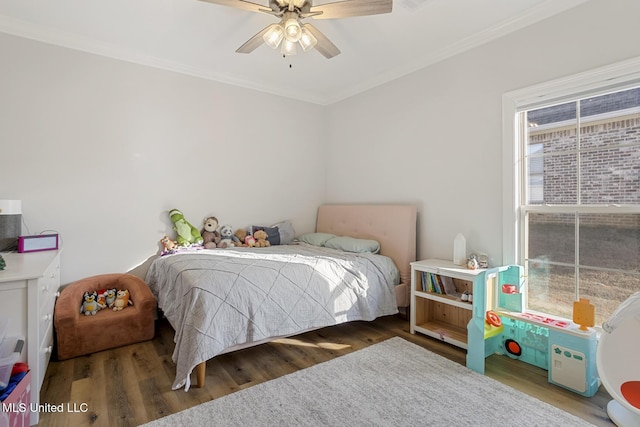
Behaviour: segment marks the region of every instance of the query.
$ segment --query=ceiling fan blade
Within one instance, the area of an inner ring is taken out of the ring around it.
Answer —
[[[270,6],[264,6],[264,5],[243,0],[200,0],[202,1],[220,5],[227,6],[239,9],[257,12],[269,13],[271,8]]]
[[[321,14],[313,16],[316,19],[332,19],[349,17],[391,13],[393,0],[345,0],[311,7],[310,9],[311,13],[323,12]]]
[[[236,50],[237,53],[250,53],[262,44],[264,43],[263,35],[271,28],[271,24],[263,29],[251,38]]]
[[[315,50],[316,50],[328,59],[329,59],[341,53],[340,51],[325,35],[312,25],[307,23],[303,26],[317,39],[317,43],[315,46]]]

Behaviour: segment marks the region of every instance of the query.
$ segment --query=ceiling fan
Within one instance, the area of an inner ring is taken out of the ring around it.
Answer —
[[[311,17],[315,19],[329,19],[390,13],[392,9],[392,0],[345,0],[313,6],[312,0],[269,0],[269,7],[256,3],[243,0],[200,0],[207,2],[245,10],[273,15],[280,19],[280,23],[272,24],[263,29],[236,50],[239,53],[250,53],[263,43],[275,49],[281,46],[281,54],[286,55],[296,55],[298,44],[304,52],[314,48],[326,58],[331,58],[340,54],[340,50],[322,33],[315,27],[308,23],[303,23],[302,20]]]

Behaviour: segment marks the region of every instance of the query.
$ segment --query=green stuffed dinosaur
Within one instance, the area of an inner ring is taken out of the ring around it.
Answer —
[[[170,218],[175,225],[174,229],[176,230],[178,235],[177,239],[177,243],[182,246],[187,246],[191,244],[203,244],[203,239],[199,230],[196,228],[185,219],[183,213],[177,209],[172,209],[169,213]]]

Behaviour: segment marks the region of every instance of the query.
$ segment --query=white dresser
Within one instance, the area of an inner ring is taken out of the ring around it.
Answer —
[[[53,313],[55,300],[60,286],[60,251],[44,251],[20,254],[16,253],[0,253],[6,262],[5,270],[0,270],[0,316],[9,318],[7,335],[18,335],[26,337],[26,349],[22,353],[22,361],[27,362],[31,371],[31,404],[40,404],[40,391],[52,350],[53,342]],[[37,424],[39,417],[39,412],[31,413],[30,425]]]

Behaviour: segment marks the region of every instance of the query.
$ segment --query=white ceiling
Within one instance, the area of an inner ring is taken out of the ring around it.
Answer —
[[[263,44],[251,54],[239,54],[234,51],[258,31],[277,20],[273,16],[192,0],[1,0],[0,5],[0,31],[88,52],[211,79],[319,104],[329,104],[389,81],[583,3],[589,0],[395,0],[392,14],[346,18],[334,20],[309,20],[341,50],[341,54],[329,60],[313,51],[286,58]],[[269,0],[253,0],[266,6]],[[316,5],[332,1],[315,0]]]

